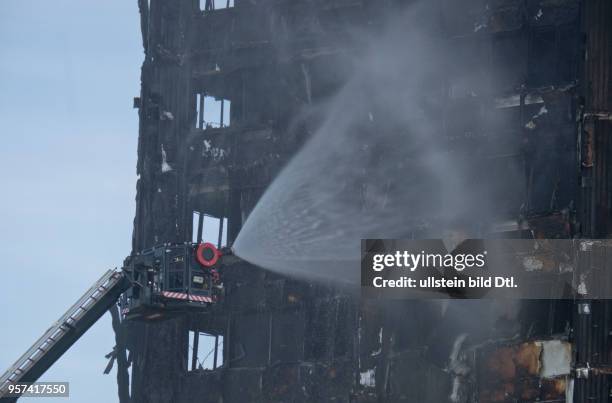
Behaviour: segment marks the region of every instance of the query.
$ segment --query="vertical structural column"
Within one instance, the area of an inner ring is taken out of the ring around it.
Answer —
[[[612,205],[612,187],[610,186],[612,165],[610,155],[612,151],[612,144],[609,139],[612,134],[612,122],[609,117],[612,112],[612,94],[610,90],[612,79],[612,21],[612,2],[604,0],[583,1],[582,24],[585,43],[584,48],[582,95],[583,95],[583,129],[581,133],[582,155],[581,168],[583,172],[583,187],[588,188],[583,194],[582,207],[583,235],[591,237],[606,237],[612,233],[612,216],[610,212]]]
[[[143,20],[143,43],[145,47],[145,61],[142,68],[138,162],[137,208],[134,223],[133,250],[137,251],[168,242],[183,242],[190,224],[186,222],[185,208],[187,195],[185,181],[185,141],[195,119],[195,108],[192,91],[191,43],[195,6],[194,0],[179,0],[173,1],[151,0]],[[175,402],[180,384],[180,376],[186,369],[187,344],[185,319],[179,318],[153,324],[141,323],[131,323],[128,339],[132,360],[132,402]],[[141,8],[146,7],[143,1]]]
[[[610,91],[612,74],[612,3],[608,0],[588,0],[582,2],[582,31],[584,35],[584,56],[582,67],[582,122],[580,136],[581,151],[580,166],[582,177],[582,187],[580,216],[583,236],[595,238],[609,237],[612,231],[611,196],[612,144],[609,139],[612,134],[612,128],[610,118],[612,95]],[[583,370],[577,372],[580,376],[575,380],[574,403],[603,403],[609,401],[609,390],[611,383],[611,375],[597,369],[608,368],[612,363],[610,359],[610,332],[608,326],[611,316],[610,301],[579,301],[575,305],[573,334],[575,350],[575,367]]]

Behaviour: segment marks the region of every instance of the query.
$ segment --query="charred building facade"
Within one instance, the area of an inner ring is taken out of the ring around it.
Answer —
[[[224,298],[206,313],[191,314],[155,323],[128,323],[117,327],[119,392],[122,402],[483,402],[609,402],[612,389],[611,308],[607,301],[525,301],[511,307],[500,307],[495,318],[486,317],[478,301],[456,304],[404,301],[382,304],[364,301],[342,288],[282,276],[240,261],[223,273]],[[305,114],[310,105],[322,104],[340,90],[353,70],[364,43],[358,39],[382,31],[388,14],[397,14],[412,1],[310,0],[139,0],[144,53],[141,94],[134,102],[140,117],[138,159],[137,210],[134,222],[133,251],[139,251],[160,244],[190,242],[203,238],[196,225],[212,221],[220,244],[231,244],[265,189],[321,123],[320,111]],[[608,0],[539,0],[457,1],[437,0],[432,2],[440,34],[458,58],[476,61],[470,81],[453,81],[452,66],[433,94],[438,126],[453,148],[466,149],[483,171],[488,171],[511,222],[496,233],[528,233],[537,238],[604,238],[612,232],[611,200],[612,100],[612,3]],[[451,318],[459,316],[485,330],[477,332],[469,343]],[[507,183],[507,171],[520,172]]]

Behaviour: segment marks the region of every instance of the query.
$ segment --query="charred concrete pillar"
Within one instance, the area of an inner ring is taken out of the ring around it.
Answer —
[[[612,145],[609,138],[612,133],[612,98],[610,74],[612,70],[612,51],[609,44],[612,39],[612,28],[609,23],[612,16],[612,3],[602,0],[582,2],[582,27],[583,43],[581,100],[583,109],[581,119],[582,126],[580,143],[582,147],[581,154],[582,185],[583,189],[582,212],[583,232],[585,236],[596,237],[606,237],[612,234],[612,216],[610,212],[612,207],[610,178],[612,173],[612,164],[610,160]]]
[[[580,158],[580,166],[582,179],[581,206],[581,219],[584,237],[605,238],[612,236],[612,181],[612,143],[610,139],[612,132],[612,96],[610,75],[612,71],[612,49],[610,45],[612,38],[612,3],[605,0],[582,1],[582,32],[583,46],[581,76],[581,113],[579,138],[581,147]],[[612,378],[608,370],[612,364],[611,357],[609,324],[612,317],[609,301],[595,301],[585,300],[576,302],[574,313],[575,318],[574,331],[576,379],[575,383],[574,402],[608,402]]]
[[[148,7],[145,1],[140,3],[145,60],[142,67],[141,90],[139,109],[140,119],[138,161],[137,209],[134,223],[133,250],[137,251],[168,242],[184,242],[189,226],[186,221],[185,207],[186,199],[184,167],[185,141],[192,123],[195,107],[192,103],[190,48],[193,20],[197,8],[193,0],[166,1],[150,0]],[[132,402],[173,402],[187,355],[187,344],[184,320],[178,319],[152,324],[131,324],[128,343],[132,357]]]

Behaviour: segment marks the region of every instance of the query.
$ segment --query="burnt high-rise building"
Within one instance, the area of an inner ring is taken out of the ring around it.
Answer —
[[[118,378],[121,402],[449,402],[609,402],[612,365],[610,304],[606,301],[525,301],[500,309],[495,321],[480,314],[487,303],[404,301],[380,303],[363,300],[347,288],[275,274],[245,262],[237,262],[223,272],[224,298],[204,313],[194,313],[155,323],[125,322],[118,330]],[[360,68],[360,56],[394,16],[401,16],[415,1],[312,0],[139,0],[144,55],[141,95],[134,100],[140,116],[138,159],[137,209],[134,223],[133,252],[161,244],[197,241],[197,223],[213,222],[221,242],[231,245],[255,205],[279,172],[317,129],[325,115],[324,106],[313,113],[303,113],[313,105],[326,105]],[[527,233],[536,238],[605,238],[611,233],[611,163],[612,3],[608,0],[427,0],[432,34],[453,53],[446,56],[448,74],[440,74],[423,88],[423,104],[436,116],[435,125],[449,149],[470,150],[471,161],[489,174],[508,226],[499,225],[498,233]],[[471,323],[481,333],[468,346],[452,317]],[[466,80],[457,79],[453,59],[467,64],[472,75]],[[412,47],[398,45],[395,50],[409,59]],[[363,85],[377,86],[376,79]]]

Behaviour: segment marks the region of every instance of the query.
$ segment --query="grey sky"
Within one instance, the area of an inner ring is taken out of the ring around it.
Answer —
[[[3,276],[0,282],[0,305],[3,311],[3,331],[0,336],[0,372],[4,370],[106,270],[119,265],[129,252],[134,209],[136,150],[138,124],[136,111],[131,109],[132,99],[139,91],[139,71],[143,56],[141,45],[138,11],[135,0],[0,0],[0,182],[2,186],[0,201],[0,252]],[[52,368],[44,375],[43,380],[70,381],[72,402],[116,402],[115,374],[104,376],[102,372],[107,362],[104,356],[115,345],[108,313]]]

